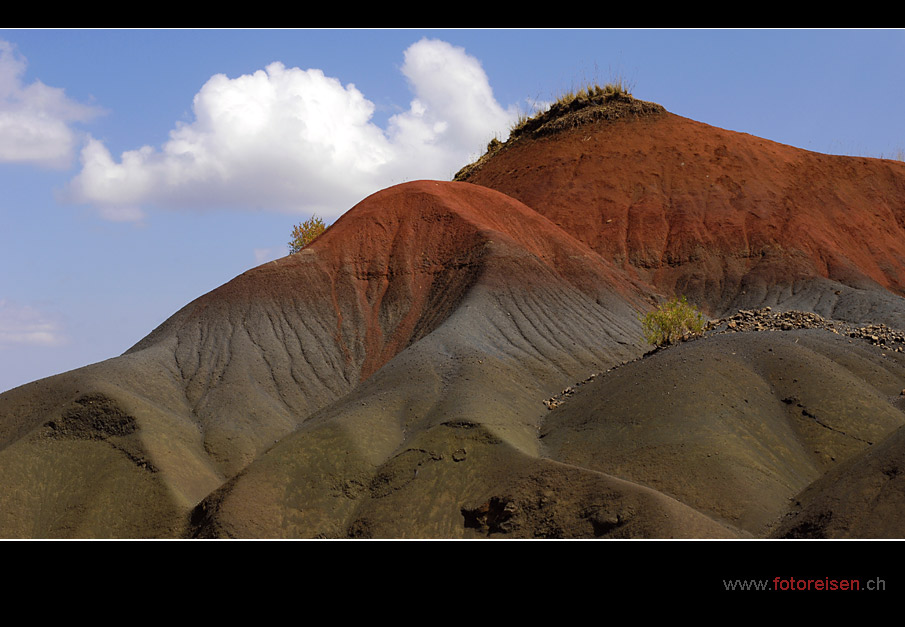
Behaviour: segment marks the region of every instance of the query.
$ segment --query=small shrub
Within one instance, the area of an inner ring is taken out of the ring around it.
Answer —
[[[301,250],[322,233],[326,230],[323,220],[314,215],[311,218],[293,227],[291,240],[288,244],[290,249],[290,255],[298,252]]]
[[[660,346],[672,344],[687,334],[698,334],[704,331],[705,319],[702,313],[687,302],[686,296],[674,298],[646,315],[641,320],[645,338],[651,345]]]

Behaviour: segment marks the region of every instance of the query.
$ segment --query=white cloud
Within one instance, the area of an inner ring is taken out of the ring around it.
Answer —
[[[26,60],[16,52],[12,44],[0,40],[0,162],[19,162],[54,168],[64,168],[70,165],[79,140],[78,133],[71,127],[71,123],[88,121],[101,113],[99,109],[74,102],[66,96],[63,89],[50,87],[39,81],[24,85],[22,79],[26,66]]]
[[[14,345],[58,346],[64,344],[66,340],[62,333],[59,323],[46,314],[30,306],[18,305],[0,298],[0,349],[7,348]]]
[[[277,210],[335,218],[364,197],[394,183],[421,178],[448,178],[477,154],[493,135],[505,132],[515,115],[514,110],[505,110],[495,101],[486,75],[477,60],[444,41],[422,40],[407,48],[402,70],[415,95],[408,110],[391,118],[385,131],[372,121],[375,106],[352,84],[346,85],[316,69],[287,68],[278,61],[253,74],[231,79],[221,73],[210,78],[194,98],[192,123],[178,123],[159,150],[150,146],[124,152],[117,161],[100,141],[91,138],[81,153],[82,170],[69,185],[69,200],[96,206],[106,218],[126,220],[141,217],[141,207],[197,208],[222,207]]]
[[[405,52],[405,60],[402,69],[416,96],[408,112],[396,116],[389,122],[395,143],[405,146],[438,145],[451,152],[466,153],[486,144],[495,132],[506,131],[515,114],[513,110],[505,110],[496,102],[487,78],[479,62],[460,48],[441,41],[424,39],[410,46]],[[466,165],[457,161],[453,167]]]

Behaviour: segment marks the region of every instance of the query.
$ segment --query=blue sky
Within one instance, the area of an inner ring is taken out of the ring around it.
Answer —
[[[820,152],[890,158],[905,151],[905,30],[364,30],[20,30],[0,31],[0,391],[121,354],[186,303],[256,265],[286,254],[291,226],[317,212],[330,223],[364,197],[389,185],[419,178],[449,179],[495,136],[505,140],[513,117],[586,82],[624,78],[638,98],[659,103],[671,112],[713,125]]]

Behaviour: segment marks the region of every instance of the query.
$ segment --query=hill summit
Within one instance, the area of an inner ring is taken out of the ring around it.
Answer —
[[[589,85],[581,89],[563,94],[547,108],[533,116],[522,117],[511,129],[508,140],[504,142],[494,139],[488,144],[486,153],[475,162],[464,167],[456,173],[454,180],[464,181],[498,151],[506,149],[522,138],[536,138],[550,135],[599,120],[613,120],[629,117],[638,117],[666,113],[665,108],[658,104],[635,99],[621,83],[603,85]]]

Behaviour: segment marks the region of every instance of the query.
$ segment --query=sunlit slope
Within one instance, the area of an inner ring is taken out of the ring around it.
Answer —
[[[820,154],[704,124],[663,111],[576,123],[558,132],[537,137],[527,134],[511,140],[459,176],[463,180],[496,189],[524,202],[616,264],[667,294],[684,294],[716,315],[736,308],[770,305],[814,311],[824,316],[905,325],[901,296],[905,293],[905,162]]]

